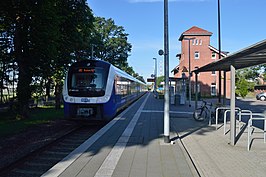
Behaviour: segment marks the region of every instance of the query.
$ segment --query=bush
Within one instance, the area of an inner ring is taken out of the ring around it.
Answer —
[[[236,84],[236,93],[237,95],[243,97],[241,98],[245,98],[247,96],[249,88],[249,84],[247,80],[246,82],[246,79],[242,78],[240,78]]]

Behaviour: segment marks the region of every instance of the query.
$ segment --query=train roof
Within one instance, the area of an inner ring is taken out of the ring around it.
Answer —
[[[77,66],[81,65],[85,63],[96,62],[100,64],[109,65],[114,68],[115,71],[118,75],[131,80],[137,82],[141,84],[146,85],[146,84],[130,75],[124,71],[116,67],[110,63],[102,60],[83,60],[72,64],[72,66]]]
[[[127,78],[134,81],[144,85],[146,85],[146,84],[139,80],[130,75],[124,71],[112,65],[111,65],[115,70],[117,74],[125,78]]]

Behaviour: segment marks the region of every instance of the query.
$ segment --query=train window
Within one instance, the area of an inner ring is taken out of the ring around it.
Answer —
[[[74,71],[70,73],[69,80],[69,94],[75,96],[103,96],[105,91],[105,84],[107,80],[107,73],[103,70],[105,69],[98,67],[94,67],[96,68],[77,68],[73,70]]]
[[[129,80],[122,77],[117,77],[116,80],[116,94],[121,96],[124,97],[133,93],[135,92],[132,92],[132,84],[133,82]]]
[[[103,75],[101,70],[100,70],[96,73],[83,73],[85,72],[79,73],[74,73],[72,76],[72,80],[71,87],[76,88],[84,87],[89,88],[101,88],[101,90],[104,86],[103,81]]]

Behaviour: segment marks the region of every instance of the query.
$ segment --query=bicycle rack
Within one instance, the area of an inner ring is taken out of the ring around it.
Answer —
[[[216,108],[215,114],[215,118],[216,120],[215,119],[216,127],[216,131],[218,128],[218,110],[230,110],[230,107],[228,106],[224,107],[220,107]],[[236,107],[235,110],[242,110],[238,107]]]
[[[240,110],[239,114],[238,112],[239,120],[239,132],[241,129],[242,116],[250,116],[249,119],[252,118],[251,114],[253,113],[249,110]]]
[[[212,117],[211,113],[212,114],[210,109],[208,113],[209,115],[209,125],[211,125],[211,122]]]
[[[238,123],[239,126],[238,127],[240,133],[242,121],[242,116],[245,115],[249,115],[251,114],[248,114],[252,112],[249,110],[241,110],[241,109],[237,107],[238,108],[234,109],[238,111],[238,120],[239,118]],[[227,112],[230,112],[230,110],[226,110],[224,113],[224,136],[226,133],[226,126]]]
[[[247,150],[250,151],[251,140],[251,136],[253,132],[252,129],[255,129],[252,126],[252,122],[255,120],[264,120],[264,132],[263,130],[264,138],[264,144],[266,141],[266,115],[264,114],[256,113],[252,113],[251,111],[250,115],[251,117],[248,122],[248,145]]]

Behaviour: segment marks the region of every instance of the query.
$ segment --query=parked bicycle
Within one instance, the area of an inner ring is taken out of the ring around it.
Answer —
[[[212,122],[215,118],[215,109],[213,107],[212,103],[207,103],[206,101],[202,100],[202,104],[201,107],[196,109],[193,113],[193,117],[196,121],[200,121],[209,120],[209,124],[211,124],[211,120]]]

